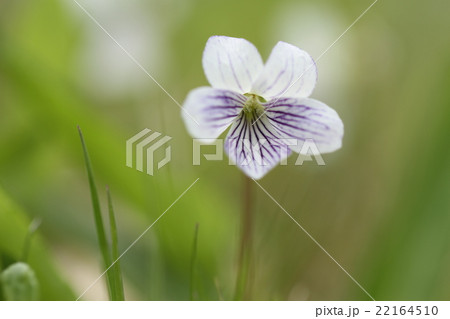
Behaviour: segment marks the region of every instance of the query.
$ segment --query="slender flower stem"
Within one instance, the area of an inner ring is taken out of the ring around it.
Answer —
[[[244,175],[243,186],[243,205],[241,227],[241,237],[239,254],[238,259],[238,272],[236,282],[236,286],[234,299],[237,300],[248,299],[249,295],[249,286],[248,282],[250,272],[252,237],[252,188],[253,184],[251,179]]]
[[[198,234],[199,226],[198,222],[195,226],[194,240],[193,244],[193,248],[191,258],[191,268],[190,289],[190,300],[193,301],[195,300],[195,270],[197,254],[198,238]]]

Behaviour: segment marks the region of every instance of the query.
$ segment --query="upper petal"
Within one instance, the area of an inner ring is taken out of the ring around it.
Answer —
[[[285,138],[290,138],[297,139],[297,145],[291,146],[292,150],[302,154],[303,143],[307,140],[314,142],[320,153],[327,153],[335,151],[341,147],[344,130],[342,121],[337,113],[332,109],[323,103],[316,100],[307,98],[303,99],[293,98],[280,98],[266,103],[266,116],[278,134]]]
[[[254,45],[245,39],[222,36],[213,36],[208,39],[203,55],[203,66],[205,74],[210,84],[215,88],[227,89],[242,93],[246,93],[250,91],[253,82],[263,68],[263,63],[260,55]]]
[[[289,97],[308,97],[312,92],[315,86],[317,79],[317,69],[314,61],[309,54],[293,45],[280,41],[273,49],[263,70],[256,80],[252,88],[252,92],[261,96],[267,99],[283,95]]]
[[[231,160],[248,176],[255,179],[260,179],[279,163],[279,162],[287,157],[292,152],[280,137],[273,129],[265,116],[264,116],[252,125],[252,121],[247,119],[245,115],[241,114],[234,122],[225,140],[225,150]]]
[[[238,93],[232,91],[207,87],[201,87],[193,90],[189,93],[183,105],[182,117],[189,132],[195,138],[210,139],[214,140],[229,126],[242,109],[243,105],[246,101],[246,97]]]

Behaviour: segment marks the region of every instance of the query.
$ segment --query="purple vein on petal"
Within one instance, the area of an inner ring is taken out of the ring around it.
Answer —
[[[252,83],[253,79],[252,81],[252,77],[247,67],[245,67],[245,71],[248,78],[249,79],[249,83]],[[241,56],[242,55],[238,55],[238,57],[240,60],[243,66],[245,66],[245,63]]]
[[[302,127],[301,127],[286,123],[287,122],[277,120],[268,116],[268,117],[270,120],[275,122],[283,126],[285,126],[298,130],[309,133],[324,137],[324,135],[320,133],[314,131],[308,130]]]
[[[277,76],[270,85],[266,87],[263,91],[263,92],[267,92],[269,90],[278,82],[281,77],[286,71],[288,67],[287,66],[287,60],[285,63],[285,67],[279,72]]]
[[[299,119],[303,120],[303,122],[308,123],[314,123],[323,127],[327,130],[331,129],[330,128],[329,126],[324,123],[318,121],[313,119],[310,117],[303,115],[296,114],[283,111],[274,111],[270,110],[268,115],[270,118],[270,113],[280,114],[277,116],[271,118],[286,120],[287,121],[288,121],[296,122],[296,120],[290,119],[288,118],[290,117],[298,118]],[[322,115],[316,113],[315,115],[319,117],[322,117]]]
[[[229,52],[227,52],[228,61],[234,78],[240,90],[243,91],[243,89],[236,75],[234,67],[232,62],[231,59]]]
[[[287,81],[284,89],[278,92],[275,96],[281,95],[282,94],[290,88],[294,75],[295,70],[294,65],[294,59],[291,53],[289,61],[291,62],[291,68],[290,77],[288,81]]]

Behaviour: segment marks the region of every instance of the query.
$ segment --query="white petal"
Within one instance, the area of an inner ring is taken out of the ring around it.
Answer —
[[[225,141],[225,150],[231,160],[248,176],[255,179],[260,179],[291,153],[290,149],[273,129],[268,121],[264,116],[252,125],[252,122],[246,119],[245,115],[241,115],[234,121]]]
[[[212,36],[207,42],[203,55],[203,66],[205,74],[210,84],[215,88],[227,89],[242,93],[248,93],[255,79],[263,68],[263,63],[260,55],[254,45],[245,39],[222,36]]]
[[[297,97],[308,97],[312,92],[315,86],[317,79],[317,69],[314,61],[308,53],[290,44],[280,41],[273,49],[263,70],[256,80],[252,88],[252,93],[262,96],[268,100],[276,96]]]
[[[338,114],[332,109],[323,103],[313,99],[281,98],[278,100],[276,99],[265,104],[266,108],[266,116],[277,132],[283,137],[297,139],[297,146],[291,146],[292,150],[299,153],[307,153],[307,149],[302,149],[304,142],[308,140],[314,142],[320,153],[329,153],[341,148],[344,129],[343,124]]]
[[[184,102],[182,116],[188,130],[192,137],[197,138],[214,140],[230,125],[242,109],[247,97],[238,93],[227,90],[210,88],[211,87],[201,87],[191,91]]]

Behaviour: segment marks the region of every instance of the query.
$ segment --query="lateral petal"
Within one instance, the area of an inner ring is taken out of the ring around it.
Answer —
[[[317,147],[320,153],[329,153],[341,148],[344,129],[343,123],[336,111],[319,101],[307,98],[303,99],[293,98],[281,98],[265,103],[266,112],[265,115],[278,134],[284,138],[292,138],[298,141],[297,145],[291,146],[292,150],[299,153],[303,153],[302,148],[305,141],[312,141]]]
[[[188,130],[192,137],[197,138],[214,140],[230,125],[242,109],[247,97],[232,91],[207,87],[201,87],[193,90],[189,93],[183,105],[182,117]]]

